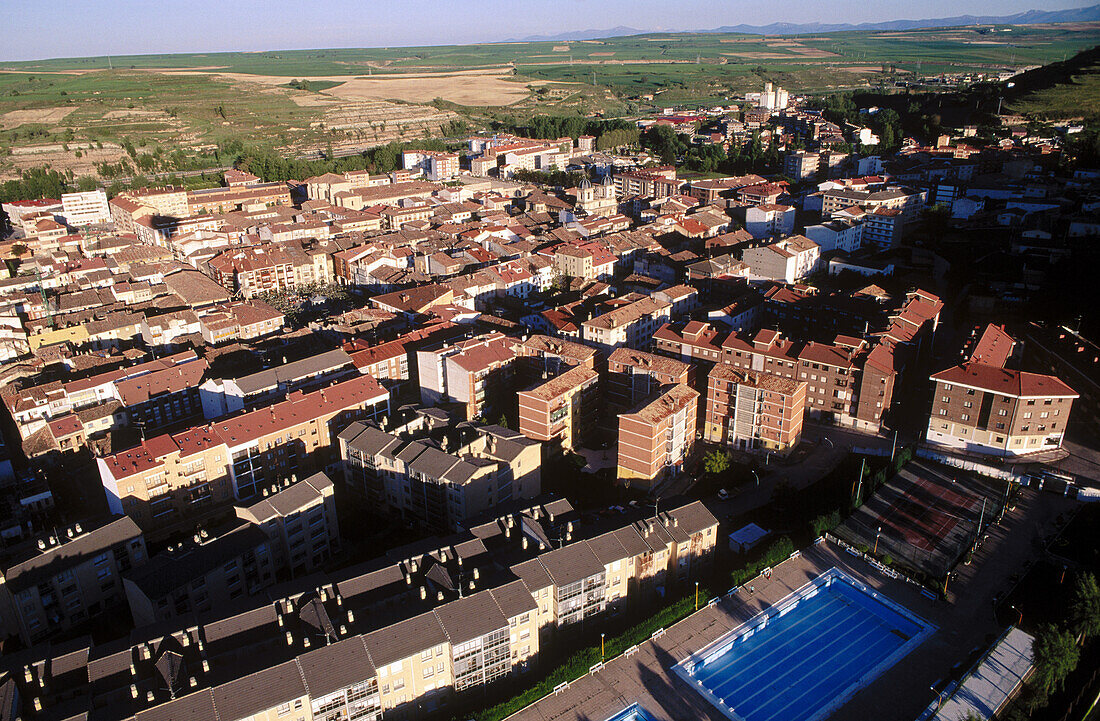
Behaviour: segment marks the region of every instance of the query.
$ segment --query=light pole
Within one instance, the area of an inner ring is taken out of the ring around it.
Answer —
[[[760,479],[755,471],[750,469],[750,472],[753,476],[755,480],[755,485],[758,489],[760,484]]]
[[[695,581],[695,610],[698,610],[699,586],[699,581]]]
[[[875,543],[873,553],[873,555],[877,554],[877,547],[881,533],[881,527],[878,527],[877,530]]]
[[[1017,612],[1018,616],[1017,627],[1022,626],[1023,615],[1021,611],[1014,605],[1010,605],[1011,609]]]
[[[605,657],[605,633],[601,633],[601,663]]]

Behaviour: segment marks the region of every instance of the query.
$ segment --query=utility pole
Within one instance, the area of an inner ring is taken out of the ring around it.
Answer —
[[[982,528],[982,523],[984,519],[984,512],[986,504],[986,501],[983,497],[983,502],[978,525],[976,530],[976,534],[973,548],[972,549],[972,553],[976,550],[978,542],[981,536]]]

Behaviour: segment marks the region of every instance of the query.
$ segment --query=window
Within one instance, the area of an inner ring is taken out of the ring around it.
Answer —
[[[399,678],[394,681],[393,685],[394,691],[397,691],[403,689],[405,685],[404,678]]]
[[[290,713],[291,709],[290,701],[282,704],[277,707],[277,712],[279,716],[281,716]]]
[[[970,419],[970,415],[965,413],[961,415],[961,419],[964,421],[969,421]]]
[[[946,416],[947,414],[947,409],[940,408],[939,412],[941,416]]]

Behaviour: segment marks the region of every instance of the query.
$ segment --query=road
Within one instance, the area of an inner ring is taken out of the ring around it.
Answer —
[[[715,498],[706,499],[707,505],[717,517],[724,518],[729,515],[743,515],[769,504],[774,488],[785,481],[798,490],[804,489],[828,474],[850,453],[853,447],[889,450],[893,442],[893,437],[871,435],[839,427],[809,423],[805,425],[798,460],[792,463],[773,457],[758,474],[760,483],[746,485],[735,495],[726,501],[721,501]]]

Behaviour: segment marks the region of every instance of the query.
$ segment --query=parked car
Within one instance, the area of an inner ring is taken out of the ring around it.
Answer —
[[[723,488],[719,490],[717,495],[719,500],[724,501],[729,499],[730,495],[726,489]]]

